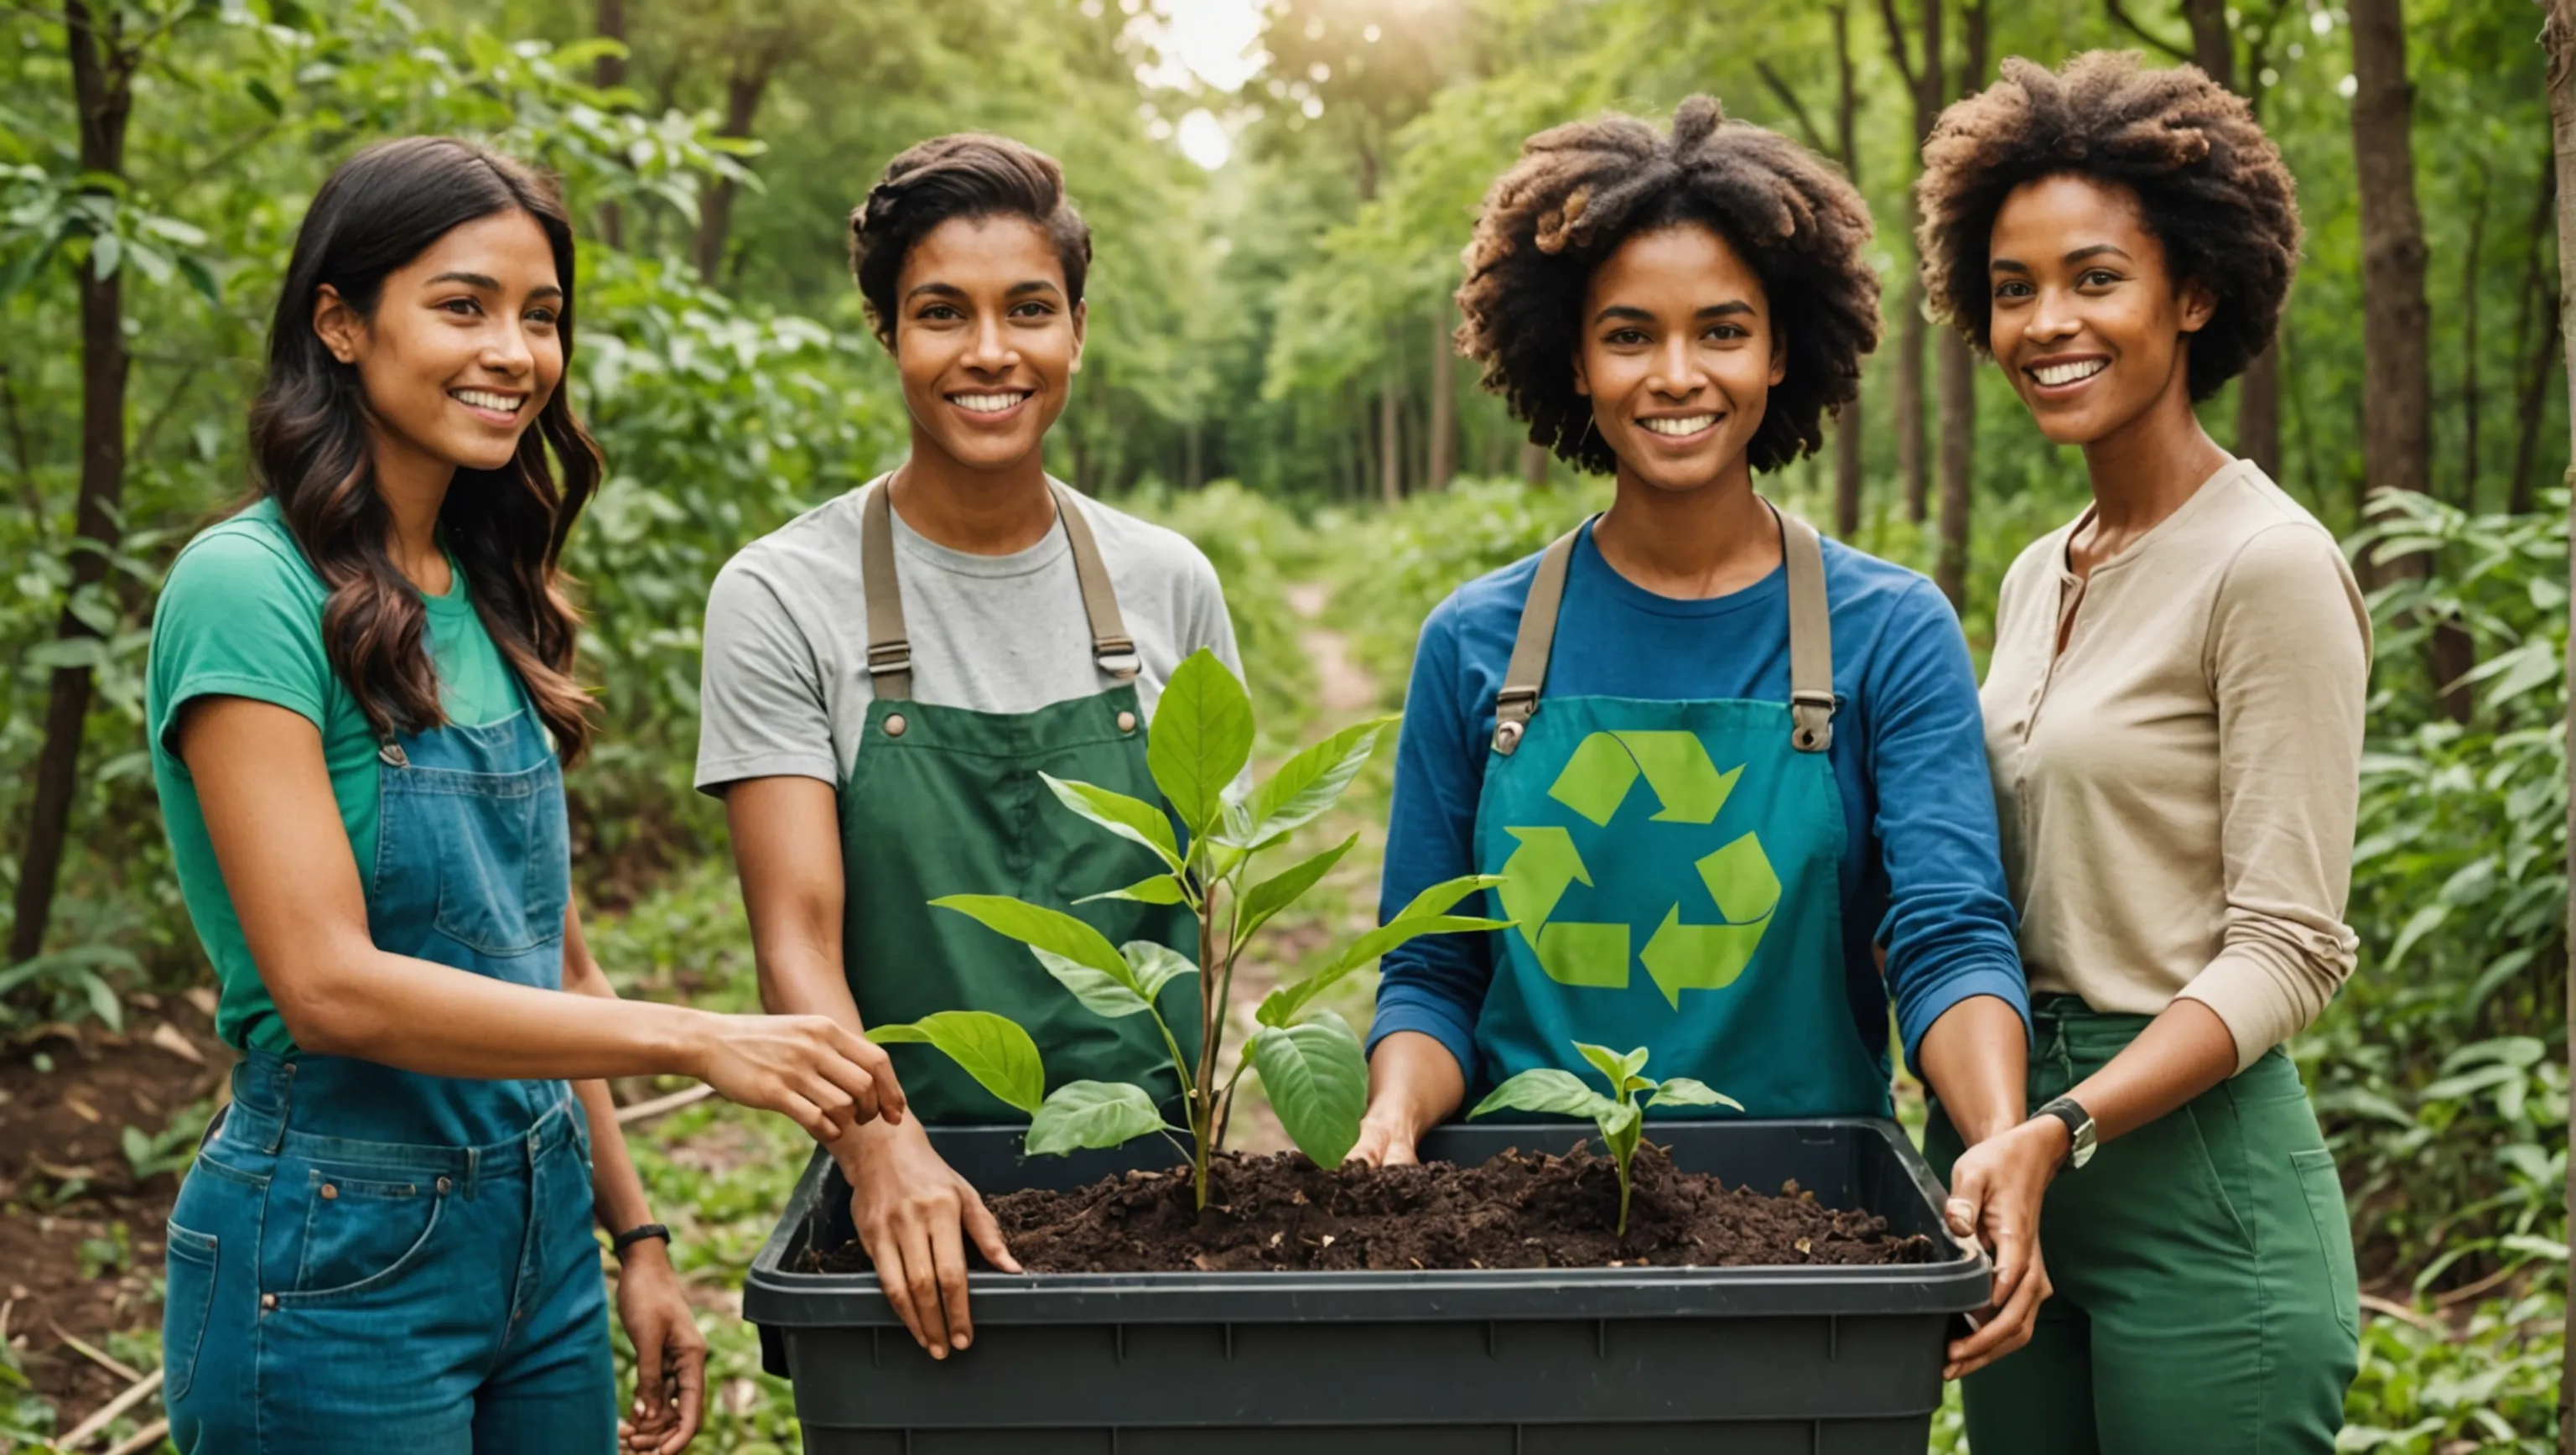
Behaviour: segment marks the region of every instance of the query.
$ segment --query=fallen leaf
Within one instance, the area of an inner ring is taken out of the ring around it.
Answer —
[[[102,1121],[102,1115],[84,1100],[75,1095],[66,1095],[63,1099],[63,1105],[88,1122],[97,1123]]]
[[[196,986],[186,990],[185,995],[189,1002],[210,1020],[216,1016],[219,1005],[218,997],[212,988],[203,986]]]
[[[193,1064],[205,1065],[204,1056],[184,1034],[165,1021],[157,1023],[149,1038],[151,1044]]]

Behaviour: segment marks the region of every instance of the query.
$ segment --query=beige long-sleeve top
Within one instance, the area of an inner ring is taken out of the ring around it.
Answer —
[[[2021,917],[2020,944],[2032,990],[2074,993],[2098,1011],[2156,1015],[2180,995],[2206,1003],[2232,1032],[2241,1068],[2316,1017],[2354,968],[2357,939],[2343,919],[2351,871],[2371,627],[2352,572],[2331,534],[2249,461],[2221,468],[2177,511],[2081,582],[2068,567],[2067,544],[2081,519],[2035,542],[2014,561],[2001,590],[1992,660],[1980,694],[2009,882]]]

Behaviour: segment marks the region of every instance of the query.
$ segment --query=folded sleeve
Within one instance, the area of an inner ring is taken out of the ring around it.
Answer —
[[[2349,888],[2370,654],[2370,625],[2363,599],[2338,546],[2326,532],[2306,522],[2289,522],[2262,530],[2241,548],[2219,590],[2204,656],[2218,711],[2221,852],[2225,907],[2220,951],[2180,993],[2208,1005],[2232,1032],[2241,1068],[2314,1020],[2355,968],[2358,939],[2343,919]]]
[[[2004,1000],[2028,1022],[2028,993],[2016,943],[2017,925],[2005,881],[1973,667],[1956,618],[1930,582],[1921,582],[1889,613],[1872,653],[1864,685],[1870,773],[1875,786],[1875,826],[1890,896],[1876,939],[1887,948],[1885,971],[1908,1064],[1915,1065],[1922,1036],[1954,1005],[1981,994]]]
[[[709,594],[703,633],[699,745],[695,779],[700,790],[720,797],[726,785],[749,778],[803,776],[838,785],[839,768],[822,668],[812,643],[773,584],[738,556],[720,572]]]
[[[1382,877],[1381,924],[1427,887],[1474,872],[1473,839],[1485,748],[1476,730],[1477,704],[1464,700],[1459,658],[1457,601],[1454,596],[1426,620],[1417,648],[1398,744],[1393,799]],[[1491,937],[1480,933],[1419,936],[1383,956],[1369,1048],[1398,1030],[1418,1031],[1438,1039],[1472,1081],[1474,1028],[1493,974]]]
[[[186,706],[202,696],[235,696],[291,709],[323,728],[333,676],[322,639],[320,586],[299,558],[247,531],[218,529],[192,543],[172,566],[154,612],[149,670],[154,689],[150,725],[156,747],[174,760],[177,755],[175,732]]]

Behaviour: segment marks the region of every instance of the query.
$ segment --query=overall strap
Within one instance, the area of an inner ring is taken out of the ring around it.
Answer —
[[[1118,681],[1134,679],[1142,666],[1134,643],[1125,628],[1113,585],[1078,497],[1069,487],[1049,481],[1072,553],[1098,669]]]
[[[911,698],[911,655],[896,566],[889,482],[873,487],[862,506],[862,569],[869,640],[867,660],[875,696],[895,701]],[[1112,584],[1089,524],[1071,490],[1049,481],[1058,517],[1069,541],[1098,669],[1121,682],[1135,677],[1141,666],[1132,638],[1127,634]]]
[[[871,489],[862,507],[862,573],[869,644],[866,658],[874,695],[880,699],[907,700],[911,697],[911,658],[894,552],[890,490],[890,478]]]
[[[1537,706],[1548,670],[1566,582],[1576,541],[1596,515],[1552,543],[1541,558],[1518,627],[1518,632],[1497,702],[1493,750],[1508,757],[1515,751]]]
[[[1835,704],[1830,623],[1819,536],[1809,524],[1771,507],[1781,530],[1788,602],[1791,669],[1792,746],[1803,753],[1829,750]],[[1521,617],[1503,688],[1498,692],[1493,750],[1507,756],[1514,752],[1538,706],[1547,673],[1574,545],[1583,526],[1554,541],[1542,557]]]
[[[1831,632],[1820,539],[1812,525],[1777,510],[1772,509],[1781,526],[1786,579],[1791,663],[1792,746],[1800,752],[1825,752],[1831,747],[1835,706]]]

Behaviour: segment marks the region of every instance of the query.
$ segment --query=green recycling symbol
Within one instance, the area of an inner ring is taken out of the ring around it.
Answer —
[[[1723,922],[1711,924],[1685,922],[1681,903],[1674,903],[1636,957],[1676,1011],[1684,990],[1718,990],[1732,984],[1750,963],[1781,897],[1782,886],[1755,833],[1748,832],[1694,862]],[[1697,734],[1675,730],[1593,732],[1578,745],[1548,795],[1604,829],[1641,776],[1659,801],[1655,822],[1712,824],[1745,769],[1719,772]],[[1506,827],[1518,844],[1502,868],[1501,904],[1551,979],[1568,986],[1625,989],[1630,979],[1630,926],[1625,923],[1556,922],[1549,918],[1572,883],[1594,883],[1569,830],[1561,826]]]

